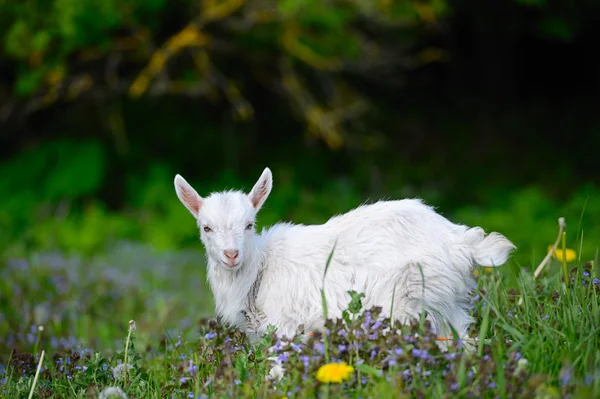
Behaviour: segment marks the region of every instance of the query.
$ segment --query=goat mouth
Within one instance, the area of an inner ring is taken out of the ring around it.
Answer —
[[[224,268],[232,270],[232,269],[236,269],[239,265],[239,261],[238,263],[234,263],[222,262]]]

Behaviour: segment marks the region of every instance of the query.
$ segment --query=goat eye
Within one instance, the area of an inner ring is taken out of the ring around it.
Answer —
[[[207,233],[212,231],[212,229],[210,227],[206,226],[204,226],[203,229],[206,233],[207,231]]]
[[[247,231],[248,230],[252,229],[253,225],[253,223],[249,223],[246,227]]]

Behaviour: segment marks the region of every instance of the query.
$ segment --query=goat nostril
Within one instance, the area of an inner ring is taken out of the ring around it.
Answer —
[[[224,253],[227,258],[231,260],[235,260],[238,256],[239,252],[238,250],[224,250]]]

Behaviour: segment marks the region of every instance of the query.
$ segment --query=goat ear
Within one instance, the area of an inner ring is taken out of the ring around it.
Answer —
[[[249,195],[248,195],[251,202],[255,209],[259,210],[266,200],[271,191],[272,187],[272,173],[268,167],[264,169],[264,170],[259,179],[252,189]]]
[[[174,182],[176,192],[179,199],[187,209],[191,212],[193,216],[197,218],[200,209],[202,205],[202,198],[198,194],[186,180],[181,176],[178,173],[175,177]]]

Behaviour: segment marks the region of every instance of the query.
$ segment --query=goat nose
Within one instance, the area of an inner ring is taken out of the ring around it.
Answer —
[[[224,250],[224,253],[227,258],[231,260],[235,260],[238,256],[239,252],[238,250]]]

